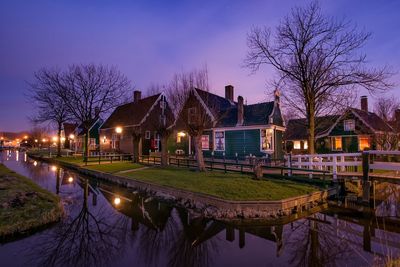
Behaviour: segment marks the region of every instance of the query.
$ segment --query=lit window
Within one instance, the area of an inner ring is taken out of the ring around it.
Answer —
[[[348,120],[344,120],[344,131],[354,131],[355,127],[355,121],[352,119]]]
[[[338,136],[340,137],[333,137],[333,141],[332,146],[333,144],[333,150],[337,150],[338,151],[342,150],[342,137]]]
[[[370,148],[370,141],[369,137],[360,137],[358,138],[359,142],[359,150],[362,151],[366,149]]]
[[[221,131],[216,131],[215,134],[215,150],[218,151],[225,151],[225,132]]]
[[[268,151],[273,150],[273,130],[271,129],[262,129],[261,132],[261,149],[264,151]]]
[[[304,141],[304,145],[303,143],[304,149],[308,149],[308,141]]]
[[[151,138],[151,134],[150,131],[145,131],[145,139],[150,139]]]
[[[182,138],[186,136],[186,133],[184,132],[178,132],[177,135],[177,143],[181,143],[182,142]]]
[[[293,148],[296,149],[301,149],[300,141],[294,141],[293,144]]]
[[[209,135],[202,135],[201,144],[202,142],[202,150],[209,150]]]

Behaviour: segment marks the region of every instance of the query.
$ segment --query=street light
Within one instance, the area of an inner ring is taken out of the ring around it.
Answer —
[[[121,199],[118,197],[117,196],[114,200],[114,204],[117,206],[121,203]]]
[[[123,130],[122,131],[122,127],[116,127],[115,131],[117,134],[121,134]]]
[[[75,137],[73,134],[70,134],[69,137],[72,141]]]

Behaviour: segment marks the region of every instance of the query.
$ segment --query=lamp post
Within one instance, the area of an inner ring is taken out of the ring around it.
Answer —
[[[117,149],[119,150],[120,148],[120,143],[121,135],[123,131],[122,127],[119,126],[115,128],[115,132],[116,132],[118,140],[118,148],[117,147],[116,145],[115,147],[116,151]]]

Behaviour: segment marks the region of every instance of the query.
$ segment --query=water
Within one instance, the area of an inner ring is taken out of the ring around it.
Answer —
[[[352,196],[342,203],[342,207],[331,205],[317,208],[315,213],[273,222],[262,220],[229,221],[225,222],[196,217],[185,210],[124,188],[87,178],[70,171],[40,163],[26,157],[24,153],[10,152],[3,152],[0,156],[3,163],[11,169],[30,178],[43,187],[59,195],[64,203],[66,216],[62,221],[47,229],[25,238],[0,245],[0,266],[202,266],[368,266],[378,261],[380,257],[400,255],[400,193],[398,185],[383,183],[376,187],[375,205],[375,216],[361,211],[362,208],[351,202]]]

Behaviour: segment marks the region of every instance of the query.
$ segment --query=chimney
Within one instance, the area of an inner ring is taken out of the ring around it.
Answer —
[[[229,85],[225,86],[225,98],[230,101],[233,102],[234,98],[234,87],[232,85]]]
[[[400,122],[400,109],[396,109],[395,112],[394,116],[395,114],[395,120],[396,122]]]
[[[141,91],[135,90],[133,95],[134,97],[134,103],[138,103],[139,101],[140,99],[141,101]]]
[[[244,119],[244,101],[242,96],[238,96],[237,101],[238,105],[237,106],[238,111],[237,112],[237,125],[239,126],[243,125]]]
[[[367,96],[361,96],[361,110],[366,111],[364,112],[368,112],[368,100]]]

